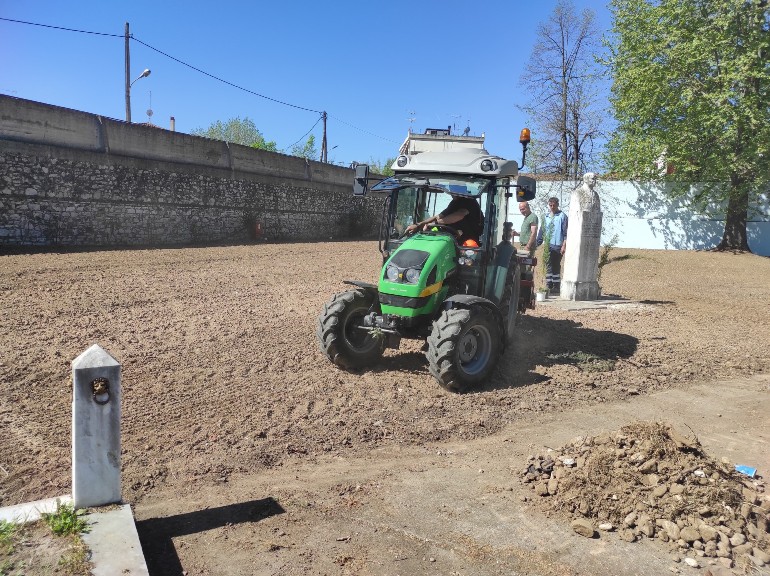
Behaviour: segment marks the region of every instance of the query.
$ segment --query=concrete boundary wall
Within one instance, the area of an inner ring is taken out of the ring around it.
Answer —
[[[694,212],[684,198],[672,199],[662,185],[647,184],[627,181],[609,181],[600,179],[596,189],[601,199],[603,215],[602,245],[608,243],[617,235],[616,246],[628,248],[659,249],[711,249],[720,242],[724,231],[725,220],[723,206],[712,206],[699,213]],[[747,228],[749,246],[756,255],[770,256],[770,193],[758,194],[758,201],[751,206]],[[560,208],[568,214],[571,192],[577,185],[572,182],[537,181],[537,199],[530,202],[531,209],[540,217],[547,212],[547,198],[553,196],[560,199]],[[515,203],[509,211],[516,231],[523,220]]]
[[[0,95],[0,246],[162,246],[215,243],[237,243],[258,237],[269,240],[312,240],[376,238],[383,199],[374,195],[363,199],[352,197],[353,170],[341,167],[143,125],[128,123],[82,112]]]

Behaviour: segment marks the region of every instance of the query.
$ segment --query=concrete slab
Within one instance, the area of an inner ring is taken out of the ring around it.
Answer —
[[[573,300],[563,299],[557,296],[551,296],[545,300],[536,302],[536,306],[543,306],[562,309],[569,311],[612,309],[643,308],[653,307],[653,305],[642,302],[634,301],[613,297],[601,297],[596,300]]]
[[[137,533],[130,505],[122,505],[106,510],[97,510],[85,516],[90,526],[90,532],[82,534],[82,539],[91,552],[92,572],[92,576],[148,576],[149,574]]]
[[[72,504],[73,500],[70,494],[58,497],[52,498],[0,508],[0,520],[15,523],[22,523],[33,522],[41,518],[42,513],[52,513],[56,511],[57,505],[57,501],[63,504]]]

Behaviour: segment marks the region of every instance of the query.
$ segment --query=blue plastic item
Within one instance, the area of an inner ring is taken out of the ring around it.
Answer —
[[[735,465],[735,469],[740,473],[745,475],[751,478],[755,477],[757,470],[754,468],[744,465]]]

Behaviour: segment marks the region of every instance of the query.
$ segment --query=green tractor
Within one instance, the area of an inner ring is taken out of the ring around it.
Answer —
[[[379,360],[385,348],[398,348],[402,338],[427,339],[427,358],[430,372],[444,389],[463,393],[479,387],[490,375],[506,346],[511,344],[519,314],[534,306],[534,279],[531,272],[537,261],[525,254],[517,254],[511,236],[512,224],[506,221],[509,203],[534,199],[536,182],[518,174],[518,163],[493,156],[481,148],[464,148],[399,156],[393,164],[394,176],[384,179],[369,178],[368,165],[357,165],[353,194],[381,193],[385,195],[379,241],[384,264],[377,285],[358,281],[344,281],[354,288],[335,295],[324,307],[316,325],[319,347],[329,360],[342,369],[356,370],[370,367]],[[478,202],[482,214],[478,241],[465,241],[451,225],[429,224],[419,231],[414,225],[441,213],[449,204],[451,197],[466,197]],[[370,189],[369,183],[378,180]]]

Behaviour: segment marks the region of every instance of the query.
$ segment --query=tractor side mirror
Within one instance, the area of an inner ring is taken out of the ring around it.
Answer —
[[[368,191],[368,186],[369,166],[365,164],[358,164],[355,169],[355,177],[353,191],[354,196],[365,196]]]
[[[518,202],[533,200],[536,195],[536,182],[533,178],[521,175],[519,175],[517,179],[516,190],[516,196]]]

